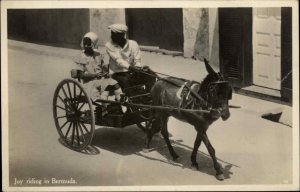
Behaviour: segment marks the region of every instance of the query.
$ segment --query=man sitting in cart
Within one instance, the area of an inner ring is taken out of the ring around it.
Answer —
[[[109,65],[110,73],[112,74],[112,78],[118,81],[123,89],[129,87],[137,81],[140,81],[136,77],[134,73],[130,73],[130,71],[139,71],[143,69],[147,69],[147,66],[141,67],[141,54],[139,46],[137,42],[133,40],[128,39],[127,36],[128,26],[121,24],[113,24],[108,27],[111,31],[111,41],[107,42],[105,46],[107,52],[109,56]]]
[[[73,76],[78,76],[83,81],[83,85],[92,100],[95,101],[98,99],[108,99],[109,96],[114,95],[116,101],[120,101],[122,90],[120,86],[117,81],[111,78],[108,73],[108,66],[104,64],[103,60],[104,56],[98,50],[98,37],[94,32],[89,32],[84,35],[81,42],[81,46],[83,50],[75,61],[77,65],[76,75],[73,74]]]

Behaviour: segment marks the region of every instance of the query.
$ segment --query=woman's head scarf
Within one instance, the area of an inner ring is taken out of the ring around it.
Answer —
[[[83,37],[81,41],[81,44],[80,45],[83,50],[84,48],[83,42],[84,38],[88,37],[86,38],[89,38],[91,41],[91,45],[93,50],[96,50],[98,47],[98,38],[97,34],[96,34],[93,32],[90,32],[86,33]]]

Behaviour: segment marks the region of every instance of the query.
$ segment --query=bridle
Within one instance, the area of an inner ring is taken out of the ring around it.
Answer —
[[[209,83],[206,89],[206,99],[209,103],[213,103],[222,101],[231,100],[232,96],[232,90],[230,85],[228,81],[225,81],[220,73],[217,73],[218,77],[218,80]]]

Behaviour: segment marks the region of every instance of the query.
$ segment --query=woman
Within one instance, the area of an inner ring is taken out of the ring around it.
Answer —
[[[108,68],[103,65],[103,55],[99,53],[97,49],[98,47],[98,36],[92,32],[87,32],[82,39],[81,43],[82,51],[78,57],[75,61],[77,63],[78,75],[83,81],[84,87],[92,100],[103,99],[108,99],[108,96],[115,95],[115,100],[119,101],[121,96],[122,92],[121,88],[117,81],[111,78],[108,74]]]

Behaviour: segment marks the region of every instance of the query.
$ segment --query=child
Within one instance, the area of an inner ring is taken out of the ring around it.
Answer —
[[[105,67],[103,63],[103,55],[98,52],[97,49],[98,36],[94,32],[89,32],[85,34],[81,42],[81,46],[83,50],[79,57],[74,62],[77,63],[78,75],[83,81],[83,85],[85,89],[89,95],[92,100],[95,101],[98,99],[106,99],[114,93],[115,100],[120,101],[120,99],[122,92],[121,88],[116,80],[109,77],[108,72],[108,66]]]

